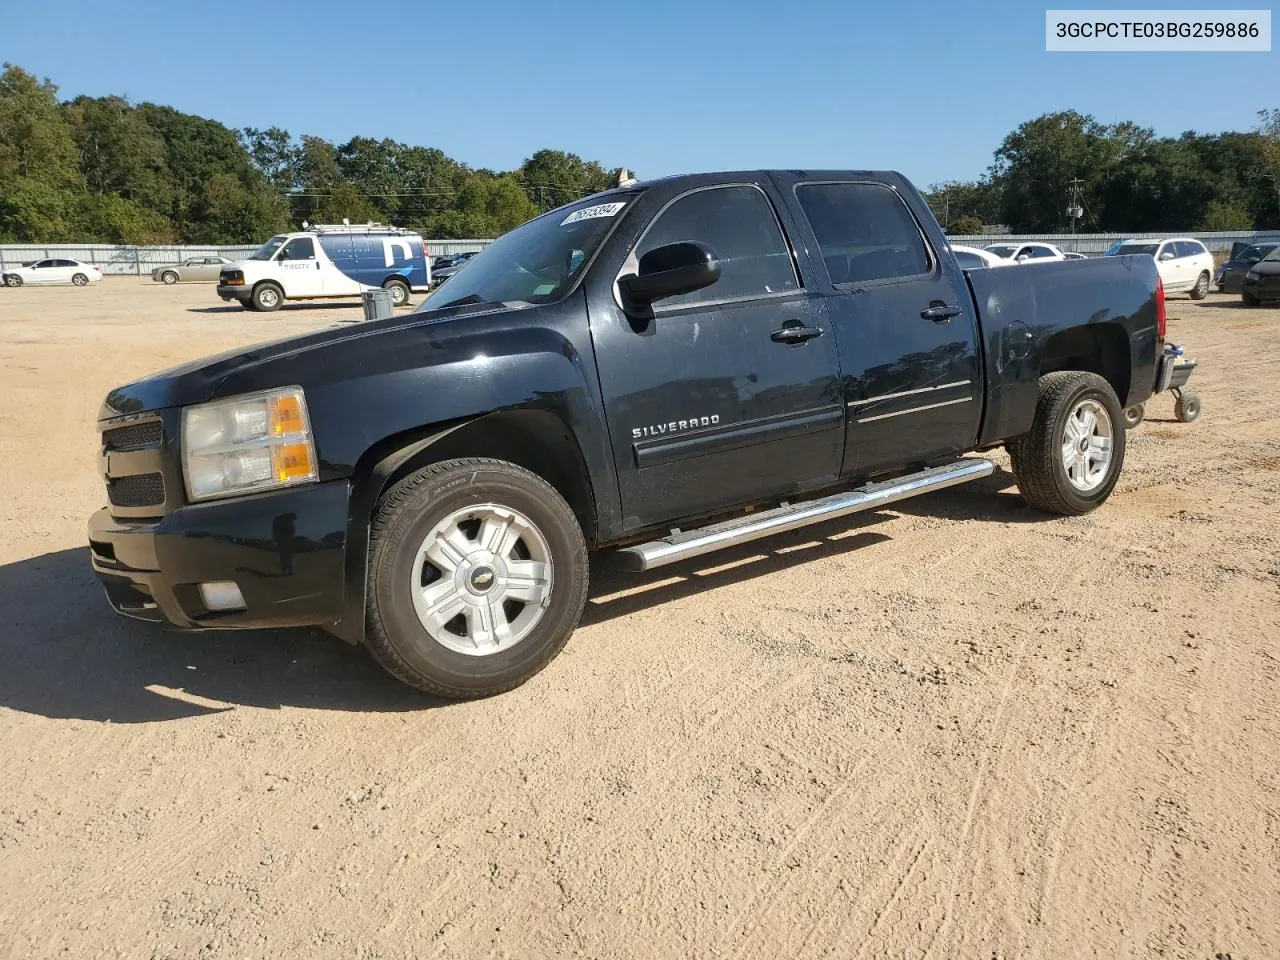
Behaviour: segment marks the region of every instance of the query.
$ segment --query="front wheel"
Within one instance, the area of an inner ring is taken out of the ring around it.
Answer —
[[[253,292],[251,301],[254,309],[264,312],[276,311],[281,305],[283,298],[281,289],[272,283],[262,283]]]
[[[536,674],[560,652],[574,630],[585,604],[588,576],[586,544],[574,513],[557,491],[539,477],[504,460],[460,459],[429,465],[399,482],[381,502],[371,528],[366,642],[375,659],[394,676],[417,689],[448,697],[479,697],[510,690]]]
[[[20,287],[23,283],[23,279],[19,276],[15,275],[6,275],[4,278],[5,285],[12,288]]]
[[[1184,394],[1178,398],[1175,404],[1175,418],[1181,422],[1190,423],[1197,419],[1201,411],[1200,399],[1196,396]]]
[[[1242,292],[1242,301],[1245,306],[1253,307],[1258,306],[1260,302],[1259,298],[1253,296],[1247,293]]]
[[[1190,294],[1191,300],[1204,300],[1209,294],[1210,276],[1208,272],[1202,272],[1197,281]]]
[[[88,282],[87,276],[81,273],[73,275],[71,282],[75,285],[80,287],[85,286]]]
[[[1036,410],[1031,430],[1008,444],[1014,474],[1024,499],[1033,506],[1056,514],[1077,515],[1092,511],[1109,497],[1119,478],[1125,454],[1124,413],[1110,385],[1098,375],[1080,371],[1059,371],[1040,377]]]
[[[166,285],[172,285],[178,282],[179,278],[176,272],[172,271],[165,271],[161,276],[162,282]]]
[[[410,296],[410,289],[407,284],[400,280],[392,279],[386,281],[382,286],[390,292],[394,307],[400,307],[408,303]]]

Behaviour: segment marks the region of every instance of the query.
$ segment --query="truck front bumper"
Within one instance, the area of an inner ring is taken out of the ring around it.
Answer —
[[[322,625],[336,622],[342,615],[348,486],[344,480],[182,507],[156,520],[137,521],[112,518],[109,507],[96,512],[89,521],[88,534],[92,565],[113,608],[122,615],[189,629],[222,629]],[[201,595],[200,583],[234,581],[243,599],[243,610],[217,611],[207,609]]]

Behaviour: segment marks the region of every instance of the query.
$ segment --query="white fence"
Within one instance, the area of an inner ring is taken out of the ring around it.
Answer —
[[[169,245],[145,246],[103,244],[60,245],[56,244],[0,244],[0,272],[6,265],[15,266],[29,261],[51,258],[67,258],[98,265],[106,275],[148,275],[154,267],[178,263],[189,257],[208,256],[221,256],[234,260],[249,257],[260,245],[231,246]],[[492,241],[487,239],[462,239],[458,240],[425,240],[430,257],[480,250]]]

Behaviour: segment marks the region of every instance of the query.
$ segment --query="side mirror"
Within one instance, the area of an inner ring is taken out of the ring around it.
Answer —
[[[1029,255],[1024,253],[1016,257],[1017,262],[1021,262],[1025,261],[1029,259]]]
[[[621,279],[620,285],[628,298],[638,304],[648,305],[660,299],[696,291],[714,283],[720,278],[720,265],[713,252],[708,246],[697,242],[677,242],[653,249],[640,258],[637,273]]]
[[[1174,259],[1174,252],[1166,251],[1160,254],[1159,260],[1166,261]]]

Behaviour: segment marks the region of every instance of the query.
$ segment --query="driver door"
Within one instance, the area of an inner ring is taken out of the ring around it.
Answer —
[[[324,293],[321,266],[316,254],[315,243],[311,237],[294,237],[285,244],[278,256],[282,284],[287,298],[321,297]]]

